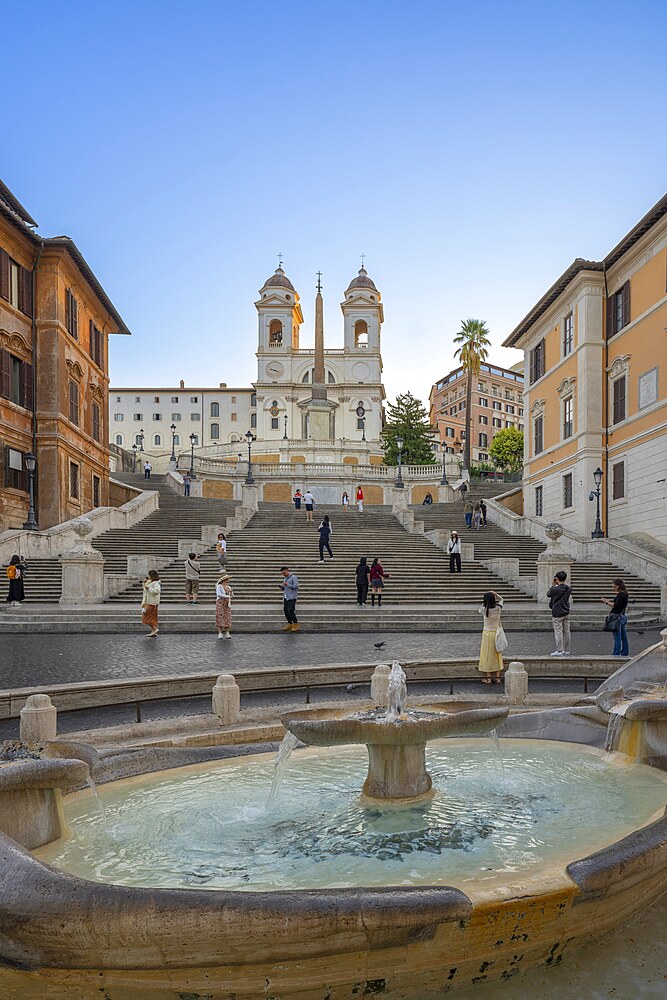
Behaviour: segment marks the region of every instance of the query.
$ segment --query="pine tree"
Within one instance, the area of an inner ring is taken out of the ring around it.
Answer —
[[[433,429],[430,424],[427,413],[420,400],[415,398],[411,393],[397,395],[395,404],[387,403],[388,419],[383,432],[384,464],[394,467],[398,462],[397,437],[403,437],[402,455],[402,463],[409,465],[423,465],[435,462],[433,450]]]

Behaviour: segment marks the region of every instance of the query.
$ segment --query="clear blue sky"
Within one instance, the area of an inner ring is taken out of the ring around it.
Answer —
[[[662,2],[461,3],[379,0],[328,2],[191,2],[27,2],[4,9],[2,46],[4,91],[0,175],[49,235],[66,233],[76,240],[134,335],[111,340],[112,384],[248,384],[256,373],[256,293],[283,251],[286,270],[301,296],[305,318],[303,343],[312,343],[315,271],[323,270],[326,340],[340,347],[342,292],[357,270],[362,250],[385,303],[383,350],[388,395],[409,389],[426,399],[431,382],[452,368],[452,340],[462,318],[485,318],[496,346],[575,256],[597,257],[608,251],[667,189],[667,6]],[[494,349],[494,359],[511,364],[518,355]]]

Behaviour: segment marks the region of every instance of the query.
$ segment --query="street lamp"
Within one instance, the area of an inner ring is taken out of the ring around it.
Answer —
[[[245,436],[248,446],[248,469],[245,481],[246,485],[254,485],[254,479],[252,475],[251,458],[251,449],[252,443],[256,438],[250,430],[246,432]]]
[[[601,489],[601,485],[603,477],[603,470],[599,467],[592,473],[596,487],[595,491],[589,491],[589,502],[596,498],[596,512],[595,527],[591,535],[592,539],[597,539],[605,537],[601,525],[600,507]]]
[[[365,442],[366,441],[365,428],[366,420],[365,416],[361,418],[362,426],[362,436],[361,440]]]
[[[442,443],[442,476],[440,485],[444,486],[448,485],[448,482],[446,472],[446,467],[447,445],[444,440]]]
[[[404,488],[404,484],[401,473],[402,463],[402,451],[404,443],[402,436],[398,436],[396,439],[396,444],[398,451],[398,473],[395,482],[395,486],[398,488]]]
[[[144,439],[145,437],[143,429],[140,429],[139,436],[139,449],[142,453],[144,450]]]
[[[133,467],[132,469],[133,473],[136,473],[137,451],[137,445],[135,442],[132,446],[133,458]]]
[[[38,530],[38,525],[35,514],[34,499],[34,487],[36,464],[36,456],[31,452],[25,455],[24,459],[29,481],[29,508],[27,520],[22,527],[27,530]]]
[[[176,426],[174,422],[170,425],[170,429],[172,437],[172,447],[171,451],[170,462],[174,463],[176,462],[175,447]]]
[[[286,413],[284,416],[284,432],[283,439],[286,440],[288,439],[287,427],[288,423],[288,417]]]
[[[194,477],[194,447],[197,440],[197,435],[192,432],[189,438],[191,445],[191,459],[189,473],[190,477]]]

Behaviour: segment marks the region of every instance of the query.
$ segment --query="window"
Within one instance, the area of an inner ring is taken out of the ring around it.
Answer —
[[[28,488],[28,479],[24,461],[24,454],[17,450],[5,446],[4,451],[4,483],[6,487],[27,492]]]
[[[480,431],[479,436],[479,442],[478,440],[479,447],[483,447],[483,448],[487,447],[488,441],[488,437],[486,433]]]
[[[235,395],[232,395],[231,398],[231,402],[232,404],[236,404],[237,399]]]
[[[198,412],[191,412],[190,416],[192,421],[196,422],[201,420],[201,414]]]
[[[445,434],[446,437],[453,438],[455,437],[455,429],[452,427],[446,427]]]
[[[479,405],[483,407],[488,407],[488,399],[481,397],[479,397]]]
[[[133,416],[133,420],[138,422],[142,422],[143,420],[143,414],[141,413],[134,413]]]
[[[161,435],[159,434],[155,434],[153,438],[153,444],[156,446],[161,446]]]
[[[172,396],[171,398],[171,402],[172,404],[180,402],[179,401],[179,397],[177,396]]]
[[[116,434],[115,439],[115,444],[120,447],[124,446],[123,445],[123,435],[121,434]]]
[[[236,412],[232,412],[230,415],[230,418],[231,422],[236,422],[237,420],[237,414]]]
[[[153,413],[153,421],[161,421],[161,413]]]
[[[530,384],[535,382],[545,374],[545,341],[543,338],[530,352]]]
[[[572,436],[573,432],[573,396],[568,396],[563,403],[563,438],[566,439]]]
[[[658,371],[657,367],[640,376],[638,382],[638,408],[642,409],[650,405],[658,399]]]
[[[251,429],[255,429],[257,426],[257,414],[253,412],[250,416],[250,425]]]
[[[92,360],[101,368],[103,367],[104,357],[103,336],[101,331],[94,324],[91,319],[89,322],[90,353]]]
[[[120,396],[116,396],[116,403],[121,403],[122,400]]]
[[[456,415],[457,411],[457,407],[456,406],[452,406],[449,411],[449,415],[453,415],[452,416]]]
[[[173,438],[174,446],[180,446],[180,435],[178,434],[174,434]]]
[[[569,355],[573,349],[573,313],[571,312],[563,319],[563,356]]]
[[[141,397],[139,396],[135,396],[135,403],[141,403]]]
[[[143,432],[136,434],[135,437],[134,443],[139,447],[141,447],[143,442]]]
[[[366,347],[368,344],[368,326],[365,320],[361,319],[356,321],[354,327],[354,339],[355,347]]]
[[[534,421],[534,455],[540,454],[543,450],[543,416],[537,416]]]
[[[78,426],[79,422],[79,386],[75,381],[70,379],[69,382],[69,418],[72,423]]]
[[[250,406],[252,407],[256,407],[257,405],[257,396],[255,392],[251,393],[250,402]]]
[[[488,461],[488,454],[483,452],[480,452],[478,457],[480,461],[485,462],[483,461]]]
[[[124,418],[124,414],[122,413],[114,413],[114,421],[117,422],[123,422]]]
[[[159,403],[160,401],[160,397],[158,396],[154,396],[154,401],[155,403]]]
[[[564,510],[573,507],[573,476],[571,472],[562,476],[562,501]]]
[[[218,423],[212,423],[210,426],[210,437],[213,441],[219,439],[220,435],[220,427]]]
[[[271,420],[271,429],[278,429],[279,423],[278,417],[272,417]]]
[[[171,421],[173,422],[177,422],[181,420],[181,413],[179,412],[173,412],[171,415]]]
[[[624,420],[626,415],[626,376],[624,375],[613,382],[613,424],[616,424]]]
[[[615,500],[625,498],[625,462],[618,462],[612,466],[612,499]]]
[[[621,288],[607,299],[606,310],[606,326],[607,338],[611,338],[630,323],[630,281],[628,280]]]
[[[197,404],[198,402],[198,396],[191,396],[190,399],[190,403],[193,404]]]
[[[1,384],[0,395],[4,398],[11,401],[17,405],[29,409],[33,409],[33,367],[6,351],[0,350]]]
[[[495,410],[502,411],[502,403],[494,400],[493,403],[493,409]]]
[[[522,417],[523,417],[524,413],[524,409],[521,407],[518,412],[519,416]]]
[[[514,427],[514,426],[513,422],[508,420],[508,421],[505,422],[505,427],[507,428]]]
[[[492,395],[497,397],[500,393],[499,391],[499,387],[496,385],[492,385]]]
[[[80,496],[79,481],[79,464],[70,461],[69,466],[69,494],[71,499],[79,500]]]
[[[65,325],[68,331],[74,339],[78,339],[78,304],[76,299],[69,288],[66,291]]]
[[[458,404],[458,410],[460,411],[465,410],[466,406],[466,401],[464,400]]]
[[[535,503],[535,515],[539,517],[543,516],[543,486],[537,486],[534,493]]]
[[[91,407],[91,431],[93,439],[98,442],[101,440],[100,412],[100,408],[98,404],[92,402]]]
[[[0,249],[0,295],[13,306],[28,316],[32,316],[32,274],[11,258],[5,250]]]
[[[92,480],[92,494],[93,508],[96,508],[100,506],[101,489],[101,480],[99,476],[93,475]]]
[[[362,432],[365,428],[365,419],[366,418],[362,417],[361,418],[357,418],[357,430],[362,430]]]
[[[519,423],[518,428],[519,431],[523,431],[524,429],[524,425],[521,423]]]
[[[283,337],[283,326],[281,321],[276,319],[277,320],[272,320],[269,326],[269,346],[281,346]]]
[[[210,417],[219,417],[220,413],[220,407],[218,402],[212,402],[210,405]]]
[[[515,413],[515,409],[514,405],[506,404],[506,413],[510,414],[514,414]]]
[[[501,428],[502,426],[502,421],[500,418],[494,417],[492,421],[492,426],[495,428]]]
[[[505,400],[508,400],[513,401],[514,399],[514,394],[510,391],[509,390],[505,390],[504,395]]]
[[[485,383],[481,381],[477,383],[477,388],[479,392],[486,392],[486,385]]]

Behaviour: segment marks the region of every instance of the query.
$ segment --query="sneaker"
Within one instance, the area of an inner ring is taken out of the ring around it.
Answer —
[[[284,627],[283,627],[281,631],[285,632],[292,631],[293,627],[293,625],[289,623]]]
[[[231,639],[231,633],[227,632],[224,634],[224,638],[227,639]]]
[[[562,653],[563,656],[572,656],[571,651],[567,650]]]
[[[563,652],[559,651],[555,651],[550,654],[552,656],[560,656],[564,655]]]
[[[222,632],[218,632],[217,638],[220,639],[222,639],[224,637]]]
[[[297,632],[300,631],[300,626],[298,623],[291,625],[291,629],[293,632]]]

